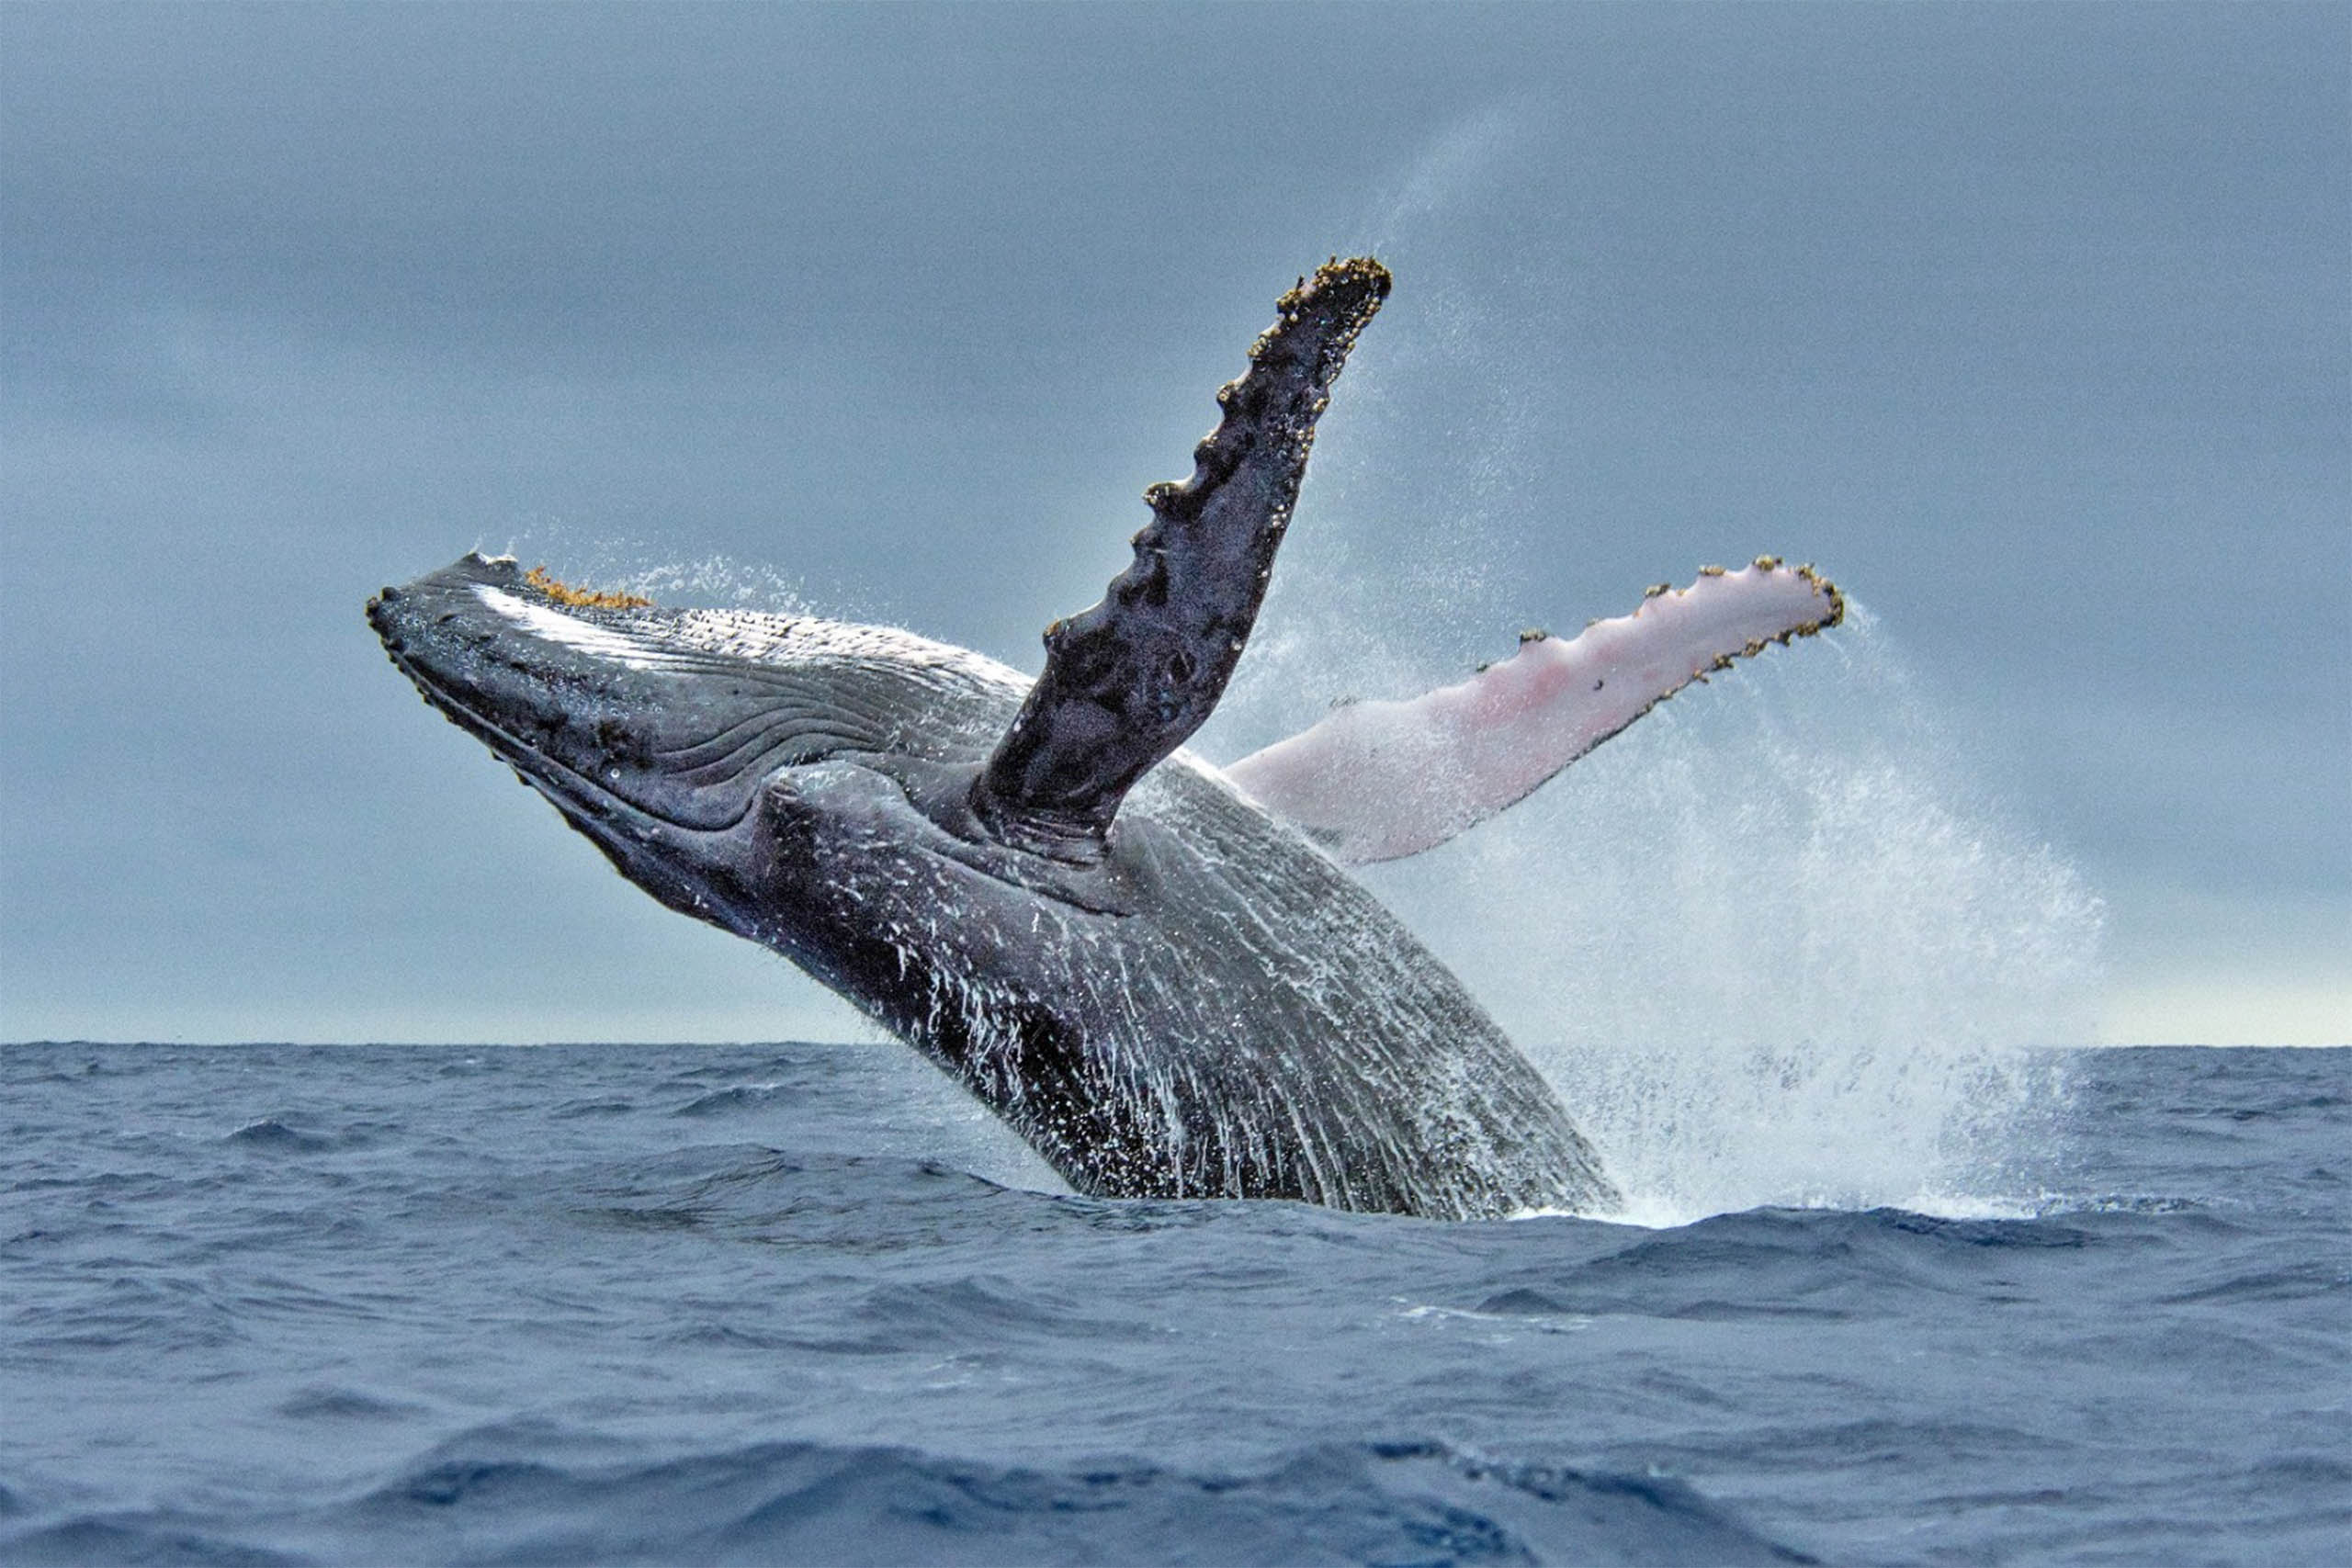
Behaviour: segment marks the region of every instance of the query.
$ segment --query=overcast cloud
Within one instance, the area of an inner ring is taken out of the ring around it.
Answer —
[[[775,960],[663,912],[621,882],[387,667],[357,613],[366,594],[484,545],[590,577],[722,562],[686,591],[793,592],[824,613],[892,621],[1034,668],[1041,626],[1099,597],[1155,479],[1174,478],[1280,288],[1329,253],[1376,248],[1399,286],[1339,391],[1271,617],[1347,602],[1346,575],[1382,582],[1384,664],[1436,678],[1503,649],[1516,627],[1623,612],[1648,581],[1766,549],[1821,564],[1874,613],[2011,818],[2068,857],[2107,902],[2112,1016],[2177,1039],[2352,1037],[2352,13],[2342,6],[1373,7],[114,6],[0,6],[0,1038],[700,1038],[839,1032],[847,1015]]]

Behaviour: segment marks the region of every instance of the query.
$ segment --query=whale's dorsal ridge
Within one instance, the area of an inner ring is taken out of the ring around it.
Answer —
[[[1096,605],[1047,627],[1046,667],[975,783],[972,804],[1007,842],[1068,860],[1095,859],[1127,790],[1200,727],[1222,694],[1254,624],[1303,478],[1317,421],[1353,342],[1387,294],[1391,276],[1374,259],[1333,259],[1282,299],[1276,321],[1251,347],[1249,370],[1219,390],[1220,422],[1195,449],[1195,470],[1184,482],[1154,484],[1145,494],[1154,517],[1134,538],[1135,558]]]

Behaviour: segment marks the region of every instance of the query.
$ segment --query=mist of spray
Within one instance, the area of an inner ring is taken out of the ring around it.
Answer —
[[[2064,1099],[2052,1057],[2035,1049],[2089,1038],[2102,911],[2067,861],[2013,825],[1972,778],[1881,628],[1857,605],[1843,631],[1676,698],[1513,812],[1438,852],[1370,876],[1538,1059],[1628,1195],[1628,1218],[1664,1223],[1766,1204],[1903,1207],[1942,1213],[2030,1204],[2050,1168]]]

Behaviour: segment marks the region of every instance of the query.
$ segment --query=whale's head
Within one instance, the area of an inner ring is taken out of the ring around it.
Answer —
[[[829,840],[888,838],[989,867],[1004,856],[970,820],[962,792],[1012,713],[1029,682],[991,660],[889,628],[743,611],[658,608],[628,595],[578,592],[507,558],[475,555],[371,600],[367,614],[390,658],[430,704],[490,747],[631,879],[673,907],[797,953],[803,944],[775,926],[814,896],[831,897]]]

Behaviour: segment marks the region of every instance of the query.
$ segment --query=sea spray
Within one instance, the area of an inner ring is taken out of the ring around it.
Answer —
[[[2101,908],[2065,859],[2009,821],[1953,746],[1877,618],[1857,604],[1841,632],[1757,661],[1666,704],[1512,810],[1435,852],[1361,873],[1475,991],[1549,1076],[1628,1199],[1623,1218],[1657,1224],[1773,1204],[1979,1213],[2030,1205],[2050,1168],[2064,1090],[2041,1047],[2086,1040],[2096,984]],[[1291,687],[1349,677],[1308,669],[1316,640],[1282,642]]]

